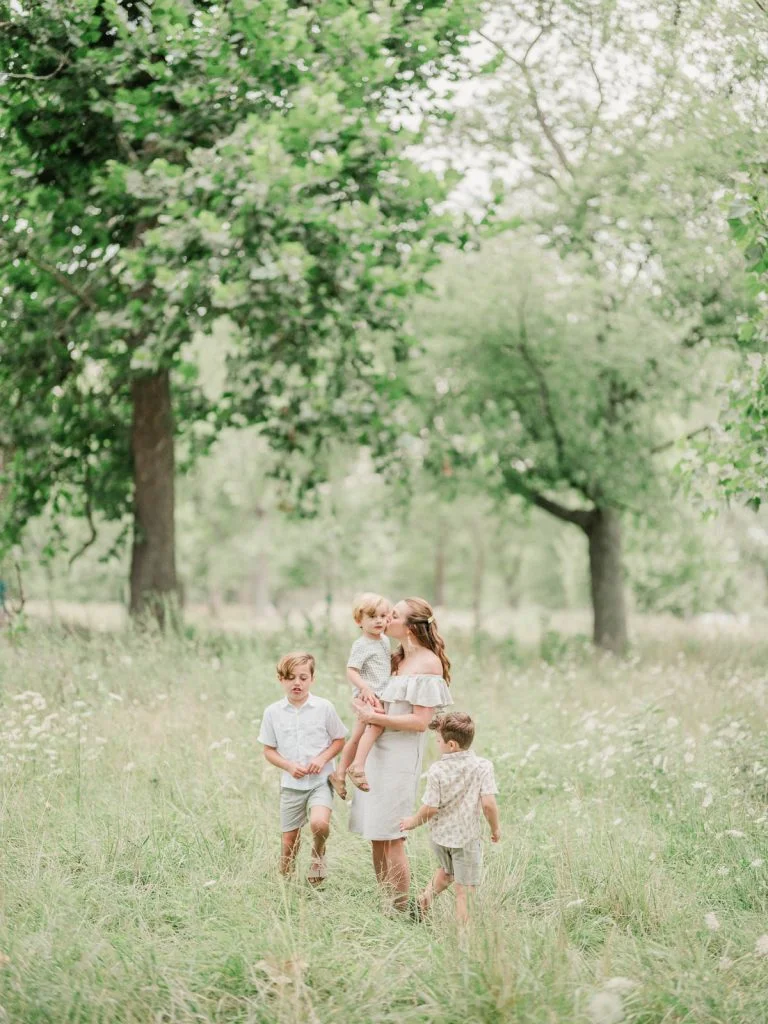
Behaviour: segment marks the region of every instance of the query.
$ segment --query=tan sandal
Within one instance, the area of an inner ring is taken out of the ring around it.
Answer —
[[[342,800],[346,800],[347,796],[347,790],[344,779],[338,777],[334,774],[329,776],[329,783],[333,790]]]
[[[319,885],[323,883],[327,877],[327,865],[325,856],[312,855],[309,873],[307,877],[308,882],[313,885]]]
[[[370,787],[365,772],[357,769],[354,766],[350,766],[347,771],[347,775],[354,786],[363,792],[370,792]]]

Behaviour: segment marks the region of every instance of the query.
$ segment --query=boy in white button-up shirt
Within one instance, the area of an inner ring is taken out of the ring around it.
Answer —
[[[468,920],[468,897],[479,883],[482,869],[482,853],[480,819],[483,814],[491,828],[491,842],[500,841],[499,815],[495,797],[497,790],[492,762],[475,755],[470,749],[475,730],[472,718],[467,713],[453,712],[435,717],[429,727],[436,732],[437,745],[442,756],[427,771],[427,784],[422,806],[417,813],[401,822],[401,830],[408,831],[429,821],[432,848],[440,866],[432,880],[418,899],[419,910],[424,913],[429,909],[436,895],[456,883],[456,913],[460,924]]]
[[[309,820],[313,836],[312,858],[308,880],[317,885],[326,877],[325,847],[328,836],[332,809],[332,791],[328,780],[334,768],[333,760],[342,748],[347,731],[331,702],[309,693],[314,682],[315,660],[311,654],[299,652],[283,656],[277,664],[277,676],[286,696],[272,704],[265,710],[258,739],[264,746],[265,759],[282,770],[281,787],[281,818],[282,840],[280,871],[286,875],[291,872],[299,848],[301,828]]]

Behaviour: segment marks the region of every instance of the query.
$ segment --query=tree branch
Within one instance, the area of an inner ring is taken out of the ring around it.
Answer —
[[[88,489],[89,478],[87,474],[85,483],[86,491],[85,511],[88,524],[90,528],[91,535],[85,542],[69,559],[69,567],[88,550],[97,539],[98,533],[96,526],[93,519],[93,511],[91,495]]]
[[[519,494],[525,498],[533,505],[561,520],[578,526],[586,532],[589,528],[593,514],[593,510],[587,509],[572,509],[550,499],[533,489],[523,482],[522,475],[512,469],[502,470],[504,480],[509,490]]]
[[[67,63],[66,59],[62,59],[60,63],[54,71],[45,75],[19,74],[8,72],[2,72],[1,77],[8,79],[20,80],[39,81],[46,81],[56,76],[59,72]]]
[[[98,311],[99,307],[98,305],[87,292],[83,292],[73,284],[65,274],[56,267],[38,259],[32,255],[28,251],[21,254],[40,270],[54,277],[62,287],[79,300],[81,304],[93,311]]]
[[[523,74],[534,111],[536,119],[545,137],[555,153],[560,164],[569,175],[573,177],[573,171],[565,152],[556,137],[541,107],[538,95],[530,69],[526,62],[533,47],[544,34],[546,29],[542,29],[527,48],[523,60],[518,59],[502,45],[482,31],[478,30],[478,35],[497,49],[503,56],[517,67]]]
[[[651,454],[655,455],[670,449],[682,441],[689,440],[696,436],[712,429],[713,424],[705,424],[679,437],[663,443],[651,449]]]

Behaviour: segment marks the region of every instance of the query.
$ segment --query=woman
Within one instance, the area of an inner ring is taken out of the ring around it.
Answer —
[[[354,791],[350,817],[350,830],[371,841],[374,868],[378,881],[394,891],[396,908],[406,910],[410,883],[410,868],[405,849],[405,838],[399,827],[401,819],[412,814],[416,798],[428,725],[437,709],[453,703],[448,687],[450,680],[450,664],[429,603],[418,598],[410,598],[398,603],[393,609],[387,635],[401,642],[392,656],[392,675],[381,694],[385,712],[378,712],[360,700],[353,702],[360,721],[382,727],[384,731],[375,743],[368,758],[366,768],[370,792]]]

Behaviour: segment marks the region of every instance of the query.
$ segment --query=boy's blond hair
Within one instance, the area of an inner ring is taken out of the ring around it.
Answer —
[[[283,680],[295,677],[297,669],[306,664],[309,666],[310,673],[314,678],[315,670],[315,659],[311,654],[304,652],[291,652],[281,657],[277,664],[277,675],[279,679]]]
[[[356,600],[353,609],[353,618],[356,624],[359,626],[364,615],[373,616],[380,607],[384,606],[389,613],[392,606],[390,601],[381,595],[373,592],[367,592],[360,595]]]
[[[452,712],[436,716],[430,723],[429,728],[440,733],[444,741],[455,741],[461,750],[465,750],[470,747],[474,738],[475,729],[474,722],[469,714],[461,712]]]

